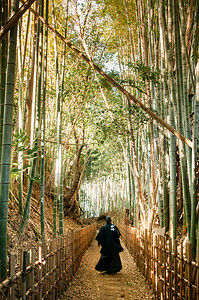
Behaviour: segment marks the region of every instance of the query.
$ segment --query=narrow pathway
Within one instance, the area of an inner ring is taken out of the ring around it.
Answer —
[[[85,254],[78,270],[67,290],[61,300],[71,299],[76,300],[80,299],[87,300],[92,300],[96,299],[105,300],[119,300],[124,299],[128,300],[132,299],[136,300],[143,299],[155,299],[153,295],[144,278],[138,270],[135,263],[124,246],[124,251],[120,254],[122,262],[123,269],[119,273],[110,275],[98,272],[95,270],[95,266],[100,256],[100,249],[97,245],[97,241],[93,241],[93,242]]]

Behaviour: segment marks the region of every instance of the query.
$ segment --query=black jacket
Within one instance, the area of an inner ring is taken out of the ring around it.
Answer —
[[[105,256],[115,254],[120,252],[124,250],[123,249],[120,243],[119,237],[121,235],[118,228],[114,225],[110,223],[108,223],[102,227],[96,237],[97,242],[98,240],[98,244],[102,246],[100,253]]]

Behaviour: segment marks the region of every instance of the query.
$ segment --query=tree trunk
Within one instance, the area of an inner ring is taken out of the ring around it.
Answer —
[[[81,152],[83,148],[83,145],[82,145],[78,147],[77,155],[76,156],[76,160],[74,168],[74,173],[72,181],[72,183],[69,190],[68,190],[64,196],[64,203],[65,211],[66,211],[68,206],[72,206],[74,202],[73,203],[73,199],[72,199],[78,186],[78,185],[80,178],[81,174],[80,167],[80,162]]]

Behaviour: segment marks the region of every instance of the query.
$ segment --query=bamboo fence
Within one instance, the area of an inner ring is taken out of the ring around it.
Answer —
[[[96,224],[91,225],[76,231],[73,229],[64,236],[54,239],[48,243],[38,243],[37,250],[32,249],[28,252],[21,249],[17,255],[14,253],[10,253],[9,257],[8,278],[0,283],[0,299],[4,300],[5,299],[11,300],[18,299],[50,299],[54,300],[63,293],[76,271],[87,248],[91,243],[94,238],[96,231]]]
[[[187,242],[185,246],[181,243],[175,240],[172,248],[172,243],[171,238],[154,234],[149,234],[146,229],[145,232],[141,232],[129,225],[119,224],[119,228],[125,245],[130,253],[133,257],[141,273],[145,276],[155,295],[156,299],[178,299],[199,300],[199,246],[197,250],[198,256],[197,261],[192,260],[191,251],[191,243]]]

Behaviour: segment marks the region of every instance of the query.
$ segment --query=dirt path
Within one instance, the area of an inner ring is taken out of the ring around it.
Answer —
[[[95,266],[100,256],[99,249],[95,240],[86,252],[84,256],[81,264],[79,268],[70,285],[61,300],[72,299],[77,299],[90,300],[97,299],[104,300],[135,299],[133,300],[142,299],[155,299],[144,278],[138,270],[135,263],[124,246],[124,251],[120,254],[122,262],[123,269],[119,273],[110,275],[101,273],[95,270]]]

